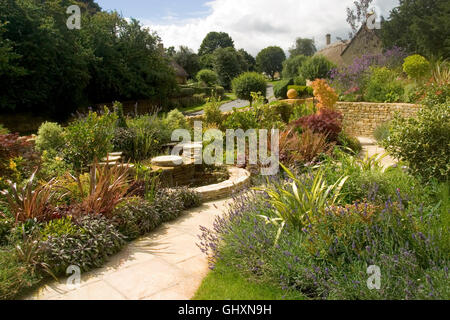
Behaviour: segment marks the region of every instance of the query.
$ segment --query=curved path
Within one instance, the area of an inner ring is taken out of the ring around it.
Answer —
[[[200,233],[199,227],[203,226],[211,229],[216,216],[220,215],[231,201],[227,199],[203,204],[200,208],[192,209],[175,221],[162,226],[152,233],[128,245],[119,253],[111,258],[109,262],[103,267],[82,275],[81,285],[78,289],[70,290],[66,285],[66,279],[45,286],[27,299],[40,300],[187,300],[192,298],[209,270],[206,257],[195,244],[199,242],[197,237]]]
[[[238,99],[221,105],[220,110],[223,112],[228,112],[233,110],[233,108],[237,108],[237,109],[249,106],[249,101],[245,100],[242,100]],[[275,101],[273,86],[272,85],[268,85],[266,95],[269,101],[270,102]],[[201,111],[190,113],[189,116],[196,116],[201,115],[205,112],[202,109]]]

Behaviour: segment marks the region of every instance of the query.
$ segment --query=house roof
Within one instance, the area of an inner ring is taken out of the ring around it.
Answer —
[[[188,74],[184,69],[184,68],[179,65],[176,61],[172,60],[171,59],[170,63],[173,68],[175,71],[177,77],[187,78],[189,76]]]
[[[324,56],[329,60],[334,63],[338,65],[342,65],[343,61],[341,56],[343,52],[347,47],[350,42],[350,41],[346,40],[342,40],[331,44],[316,53],[316,55],[320,55]]]

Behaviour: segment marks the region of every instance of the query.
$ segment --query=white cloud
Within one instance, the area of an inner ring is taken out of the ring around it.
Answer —
[[[205,35],[211,31],[221,31],[229,33],[234,40],[237,48],[243,48],[255,55],[262,49],[271,45],[277,45],[286,50],[292,46],[297,37],[315,38],[317,47],[323,47],[325,43],[325,35],[328,33],[332,34],[334,41],[338,37],[346,38],[350,30],[346,20],[346,7],[351,6],[354,0],[214,0],[206,4],[210,9],[210,14],[204,18],[173,20],[165,24],[155,24],[148,22],[143,24],[158,32],[166,47],[185,45],[197,51]],[[375,0],[374,5],[384,16],[388,15],[389,10],[398,5],[398,0]]]

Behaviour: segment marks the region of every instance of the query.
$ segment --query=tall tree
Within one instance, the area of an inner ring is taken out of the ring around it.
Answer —
[[[283,63],[286,59],[286,56],[283,50],[280,47],[272,46],[262,50],[257,56],[256,59],[257,66],[260,72],[264,72],[273,79],[277,72],[281,73],[283,67]]]
[[[179,50],[173,56],[176,62],[188,73],[190,78],[194,78],[199,70],[201,69],[200,65],[199,56],[195,53],[189,48],[185,46],[180,46]]]
[[[238,54],[235,49],[231,47],[225,48],[220,48],[214,51],[214,70],[218,75],[220,84],[227,89],[231,88],[231,81],[236,77],[242,72]]]
[[[241,61],[242,71],[255,71],[256,69],[256,62],[255,58],[246,51],[244,49],[240,49],[237,53],[238,53]]]
[[[364,23],[366,23],[368,14],[370,10],[370,5],[374,0],[358,0],[354,2],[354,8],[347,7],[347,20],[352,30],[349,34],[351,40],[359,30]]]
[[[314,40],[313,39],[303,38],[297,38],[296,41],[295,45],[291,48],[289,50],[290,56],[304,55],[305,56],[313,56],[317,51]]]
[[[204,39],[200,47],[199,51],[199,55],[202,56],[208,54],[212,54],[216,49],[221,48],[225,48],[230,47],[234,48],[234,42],[230,36],[227,33],[223,32],[211,32],[207,34],[207,35]]]
[[[412,53],[417,53],[429,57],[442,57],[446,59],[450,58],[450,2],[447,0],[401,0],[400,5],[391,11],[389,19],[382,24],[382,37],[384,46],[388,48],[395,46],[403,47]]]

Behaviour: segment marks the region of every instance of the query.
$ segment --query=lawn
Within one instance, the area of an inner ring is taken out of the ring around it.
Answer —
[[[193,299],[194,300],[303,300],[304,298],[301,294],[291,291],[284,291],[277,286],[266,282],[262,283],[250,280],[231,268],[227,267],[222,262],[216,265],[215,270],[211,271],[204,280]]]

